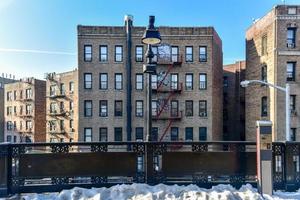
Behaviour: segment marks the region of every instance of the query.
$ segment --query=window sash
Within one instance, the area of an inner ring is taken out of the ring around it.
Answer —
[[[122,74],[116,74],[115,77],[115,89],[118,90],[122,90],[122,89],[123,83],[122,85],[123,81],[122,82],[123,77]]]
[[[84,76],[84,88],[87,89],[92,89],[92,74],[90,73],[85,73]]]
[[[174,62],[178,62],[179,54],[179,48],[174,46],[172,47],[171,48],[171,61]]]
[[[186,49],[184,50],[186,50],[185,54],[186,60],[186,62],[192,62],[193,60],[193,48],[191,47],[186,47]]]
[[[103,142],[107,142],[108,140],[108,129],[106,128],[100,128],[99,131],[99,141]]]
[[[191,74],[186,74],[185,81],[185,86],[186,90],[193,90],[193,75]]]
[[[108,47],[105,45],[100,45],[100,52],[99,50],[100,56],[99,55],[100,58],[100,62],[107,62],[108,60]]]
[[[262,97],[261,102],[261,116],[264,117],[268,116],[268,101],[267,97]]]
[[[185,140],[189,140],[193,141],[193,128],[191,127],[186,127],[185,130]]]
[[[287,65],[287,81],[295,81],[295,69],[296,63],[294,62],[288,62]]]
[[[207,101],[200,100],[199,103],[199,116],[202,117],[207,117]]]
[[[206,62],[207,60],[207,47],[201,46],[203,47],[199,47],[199,61],[202,62]]]
[[[152,100],[152,116],[156,117],[158,113],[158,108],[157,101],[156,100]]]
[[[207,89],[207,75],[205,74],[199,74],[199,88],[200,90]]]
[[[114,137],[115,141],[122,141],[122,128],[115,128],[114,131]]]
[[[178,74],[171,74],[171,89],[173,90],[177,90],[178,88]]]
[[[207,128],[205,127],[199,127],[199,140],[202,141],[206,141],[207,139]]]
[[[100,117],[107,117],[108,115],[108,102],[105,100],[100,100]]]
[[[122,62],[123,60],[123,46],[115,46],[115,62]]]
[[[92,115],[92,101],[88,100],[84,101],[84,113],[85,117],[91,117]]]
[[[84,60],[85,62],[89,62],[92,61],[92,45],[85,45],[84,48]]]
[[[178,117],[179,113],[178,112],[179,108],[178,110],[178,101],[174,100],[172,101],[171,102],[171,117]]]
[[[143,140],[143,127],[137,127],[136,130],[136,140]]]
[[[136,117],[143,117],[143,101],[138,100],[137,102],[136,100]]]
[[[136,74],[136,89],[139,90],[143,90],[143,75],[141,74]]]
[[[101,74],[100,75],[100,89],[108,89],[108,74],[104,73],[106,74],[103,73]]]
[[[178,141],[179,139],[179,131],[177,127],[171,127],[171,134],[170,132],[171,136],[171,141]]]
[[[115,116],[122,116],[123,110],[123,102],[121,101],[115,101]]]
[[[84,131],[84,141],[87,142],[92,142],[92,128],[85,128]]]
[[[139,62],[143,62],[143,47],[141,46],[136,46],[135,52],[136,56],[135,54],[136,58],[136,61]]]
[[[186,112],[186,116],[193,116],[193,101],[191,101],[189,100],[185,102],[186,108],[185,107]]]
[[[151,75],[151,85],[152,89],[157,89],[158,85],[158,78],[156,74],[152,74],[154,75]]]

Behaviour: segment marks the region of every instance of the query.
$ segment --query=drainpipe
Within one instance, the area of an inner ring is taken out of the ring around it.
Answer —
[[[127,91],[126,95],[127,103],[126,110],[127,118],[126,127],[127,137],[127,141],[131,141],[132,123],[132,95],[131,97],[132,89],[132,85],[131,81],[132,79],[131,74],[132,70],[131,55],[132,48],[131,33],[132,24],[133,20],[133,16],[129,15],[125,15],[124,20],[125,20],[126,36],[126,41],[127,45],[126,50],[127,54],[126,61],[126,73]]]

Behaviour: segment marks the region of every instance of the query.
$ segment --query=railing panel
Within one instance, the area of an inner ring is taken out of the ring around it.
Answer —
[[[22,177],[34,178],[58,176],[126,176],[134,176],[136,172],[137,161],[135,153],[117,152],[108,152],[104,153],[80,153],[58,154],[25,154],[20,156],[19,163],[19,176]]]
[[[8,191],[8,179],[7,179],[9,171],[8,173],[8,145],[2,144],[0,144],[0,197],[6,195],[7,195]]]

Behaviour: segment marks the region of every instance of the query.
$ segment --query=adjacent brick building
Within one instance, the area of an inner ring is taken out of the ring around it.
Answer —
[[[15,82],[15,80],[10,78],[5,78],[3,73],[1,77],[0,75],[0,142],[3,142],[4,140],[4,118],[5,114],[4,105],[4,99],[5,95],[4,90],[4,86],[5,84]]]
[[[47,73],[45,79],[46,77],[46,98],[47,96],[46,105],[46,111],[47,115],[46,119],[47,123],[46,136],[46,142],[74,142],[78,141],[78,72],[79,71],[75,70],[67,72],[61,73]]]
[[[246,31],[246,79],[251,80],[264,80],[279,86],[284,87],[287,82],[291,85],[291,128],[290,132],[293,140],[300,140],[300,112],[299,108],[300,100],[300,39],[300,6],[286,5],[278,5],[263,17],[257,21]],[[273,139],[276,141],[285,140],[285,93],[265,86],[257,85],[252,85],[246,88],[246,140],[255,140],[256,129],[255,124],[255,120],[271,120],[273,123]]]
[[[4,102],[5,116],[4,120],[5,128],[4,135],[5,133],[5,141],[10,142],[46,142],[46,97],[46,82],[44,81],[32,78],[25,78],[14,83],[5,84],[4,88],[5,94]]]
[[[145,140],[147,134],[147,77],[143,72],[143,65],[145,61],[145,54],[147,47],[140,42],[146,27],[137,27],[132,25],[132,16],[127,16],[125,20],[125,26],[78,26],[78,74],[79,118],[79,141],[128,141]],[[152,75],[152,88],[153,92],[152,109],[153,128],[150,139],[157,141],[222,140],[222,101],[223,92],[222,79],[223,75],[222,64],[222,42],[213,27],[168,27],[160,26],[159,30],[162,38],[162,45],[152,47],[155,55],[154,59],[157,63],[157,75]]]
[[[223,68],[223,87],[224,85],[223,92],[223,139],[232,141],[241,140],[245,140],[245,89],[240,86],[241,81],[245,80],[245,71],[246,65],[245,61],[237,61],[236,63],[232,64],[225,65]]]

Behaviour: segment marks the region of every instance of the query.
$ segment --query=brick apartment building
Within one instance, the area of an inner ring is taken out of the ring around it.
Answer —
[[[0,142],[3,142],[4,140],[4,118],[5,114],[4,105],[4,96],[5,98],[4,86],[5,84],[15,82],[14,78],[6,78],[8,77],[3,75],[5,74],[3,72],[1,77],[0,75]]]
[[[264,80],[284,88],[286,83],[289,83],[291,87],[290,105],[291,113],[291,128],[290,132],[293,140],[300,140],[300,84],[300,6],[284,5],[278,5],[263,17],[254,23],[246,32],[246,80]],[[252,85],[246,88],[246,140],[255,140],[255,121],[260,119],[265,120],[271,120],[273,123],[273,140],[278,141],[285,140],[285,93],[262,85]]]
[[[45,77],[46,79],[46,112],[47,114],[46,119],[47,123],[46,132],[47,133],[46,138],[46,142],[74,142],[78,141],[78,77],[78,73],[77,69],[72,71],[61,73],[47,73]]]
[[[223,89],[223,139],[233,141],[245,140],[245,89],[240,86],[241,81],[245,80],[245,75],[246,61],[238,61],[233,64],[224,65],[223,70],[223,74],[224,78],[223,83],[224,88]]]
[[[46,98],[45,100],[46,92],[46,82],[32,78],[26,78],[14,83],[5,84],[4,88],[5,94],[4,103],[5,115],[4,119],[5,129],[4,133],[6,142],[46,142]]]
[[[147,77],[143,73],[143,66],[145,62],[145,54],[147,47],[140,42],[146,27],[137,27],[132,25],[133,21],[131,16],[125,16],[125,26],[78,26],[78,67],[79,125],[78,129],[79,135],[79,141],[128,141],[145,140],[147,134],[146,130],[147,124]],[[162,38],[162,44],[153,47],[154,59],[157,63],[157,75],[152,75],[151,85],[153,94],[152,99],[152,128],[151,139],[157,141],[222,140],[222,116],[223,86],[221,81],[223,76],[222,65],[222,42],[213,27],[170,27],[160,26],[159,30]]]

